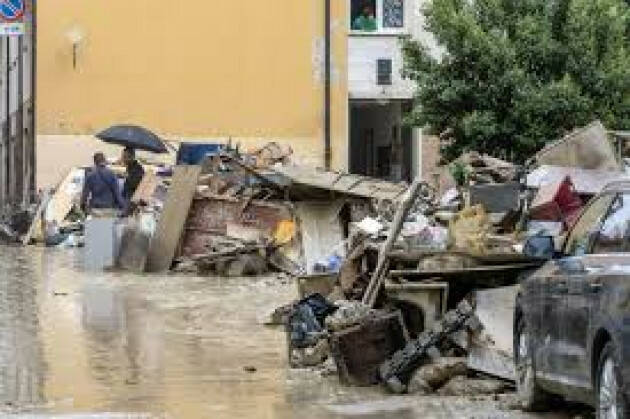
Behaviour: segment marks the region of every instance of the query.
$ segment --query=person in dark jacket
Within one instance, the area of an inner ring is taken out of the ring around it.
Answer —
[[[144,176],[144,170],[141,164],[136,160],[134,148],[126,147],[123,152],[122,159],[126,167],[126,178],[123,189],[123,198],[128,202],[131,200],[137,188]]]
[[[94,209],[108,209],[121,210],[125,209],[125,203],[121,194],[116,175],[111,170],[107,168],[105,156],[100,152],[93,155],[94,167],[87,173],[81,199],[81,207],[84,212]]]

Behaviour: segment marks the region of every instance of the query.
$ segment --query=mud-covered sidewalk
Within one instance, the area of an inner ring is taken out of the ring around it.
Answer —
[[[187,276],[139,276],[128,274],[83,272],[80,251],[48,251],[37,248],[3,248],[0,257],[0,397],[3,413],[13,413],[23,417],[57,417],[61,416],[88,417],[257,418],[300,418],[391,417],[408,418],[447,417],[531,417],[515,409],[514,395],[464,398],[446,398],[386,395],[379,387],[365,388],[343,387],[337,379],[306,370],[288,370],[285,334],[282,330],[261,325],[264,314],[295,297],[295,285],[274,277],[259,279],[200,278]],[[575,417],[574,411],[550,413],[542,417]]]

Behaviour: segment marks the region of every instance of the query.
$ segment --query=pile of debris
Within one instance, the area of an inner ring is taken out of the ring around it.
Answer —
[[[300,300],[284,308],[291,366],[312,367],[316,365],[326,371],[336,370],[342,382],[358,385],[382,383],[392,392],[464,394],[468,391],[497,393],[513,388],[512,335],[514,305],[520,278],[541,266],[545,260],[522,253],[528,236],[552,235],[559,247],[584,205],[609,182],[626,176],[601,123],[596,122],[574,132],[540,152],[524,167],[474,153],[465,154],[457,162],[460,171],[465,174],[459,186],[438,199],[429,185],[416,181],[399,196],[367,205],[371,210],[348,222],[342,251],[335,250],[338,259],[322,265],[324,273],[302,276],[297,280]]]
[[[175,168],[173,180],[148,257],[148,271],[168,269],[172,261],[177,269],[196,267],[196,271],[201,274],[237,275],[258,274],[270,269],[298,276],[337,272],[346,256],[346,234],[352,223],[378,216],[378,205],[384,208],[402,197],[408,186],[360,176],[329,172],[292,165],[288,157],[290,152],[272,144],[260,150],[246,154],[228,149],[205,160],[201,166],[194,169]],[[160,232],[161,225],[180,230],[173,232],[180,238],[178,247],[170,250],[166,258],[161,252],[158,265],[152,267],[152,251],[168,245],[173,234],[166,234],[163,242]],[[177,186],[185,179],[198,181],[185,183],[187,189]],[[252,258],[256,260],[256,269],[249,269]]]

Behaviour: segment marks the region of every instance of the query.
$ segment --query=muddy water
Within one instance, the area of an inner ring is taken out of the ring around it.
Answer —
[[[285,338],[282,331],[260,325],[262,314],[294,297],[294,287],[275,278],[253,279],[200,278],[181,276],[142,276],[114,273],[88,273],[82,270],[81,251],[50,251],[39,249],[0,248],[0,411],[20,417],[87,417],[250,418],[286,418],[475,417],[522,417],[522,413],[504,408],[504,403],[488,399],[388,397],[379,388],[359,389],[340,386],[335,377],[322,377],[310,371],[292,371],[286,368]],[[254,367],[256,372],[247,372],[244,367]]]

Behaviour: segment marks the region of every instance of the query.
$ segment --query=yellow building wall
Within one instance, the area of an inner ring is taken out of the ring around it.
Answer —
[[[137,123],[173,139],[231,139],[247,146],[272,140],[290,144],[304,162],[321,166],[323,162],[323,0],[200,0],[188,2],[169,2],[162,0],[43,0],[38,3],[38,134],[90,134],[115,123]],[[347,167],[347,4],[345,0],[332,0],[333,30],[332,138],[334,167],[340,169]],[[76,69],[73,65],[73,42],[76,43]]]

